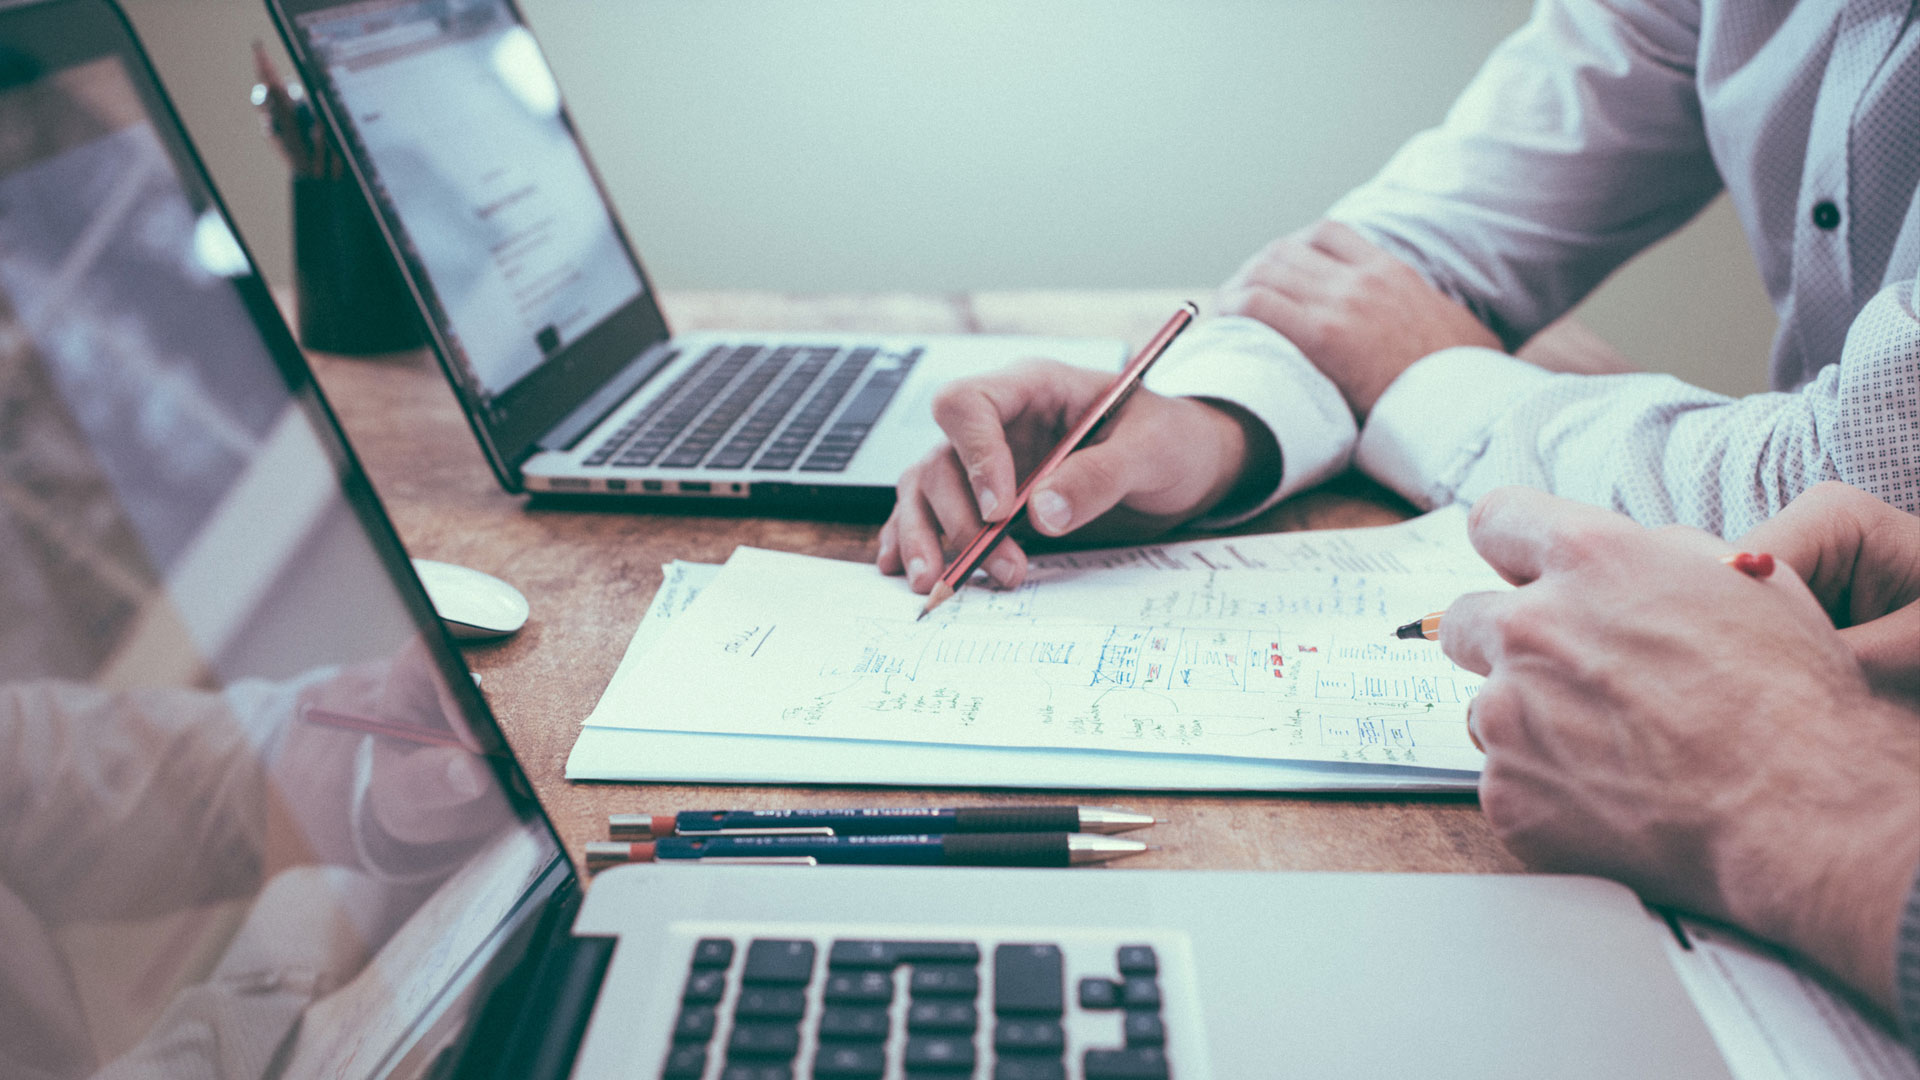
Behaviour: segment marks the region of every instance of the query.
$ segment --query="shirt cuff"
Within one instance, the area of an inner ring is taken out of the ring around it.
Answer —
[[[1552,373],[1494,349],[1464,346],[1441,350],[1416,362],[1393,381],[1378,400],[1358,438],[1353,459],[1360,469],[1424,510],[1451,502],[1468,469],[1483,456],[1492,426],[1518,401],[1555,377]]]
[[[1280,451],[1281,469],[1268,492],[1250,505],[1243,502],[1195,522],[1201,528],[1223,528],[1252,518],[1288,496],[1325,480],[1348,467],[1357,433],[1356,423],[1341,393],[1289,340],[1259,321],[1241,316],[1221,316],[1195,327],[1177,341],[1149,372],[1144,384],[1156,393],[1222,402],[1245,410],[1271,432]]]

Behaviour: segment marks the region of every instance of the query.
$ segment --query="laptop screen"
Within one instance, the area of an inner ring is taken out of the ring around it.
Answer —
[[[364,1077],[416,1064],[459,1026],[475,976],[565,867],[552,836],[405,564],[404,555],[311,387],[264,289],[205,185],[121,20],[99,0],[0,8],[0,943],[0,1077]]]
[[[559,90],[533,37],[501,0],[375,0],[299,16],[296,22],[339,102],[350,115],[369,178],[393,206],[404,240],[422,268],[443,311],[447,343],[481,401],[497,397],[636,297],[644,287],[563,115]]]

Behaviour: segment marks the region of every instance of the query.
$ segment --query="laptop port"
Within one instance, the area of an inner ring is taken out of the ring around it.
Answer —
[[[689,494],[706,494],[711,492],[713,485],[709,482],[680,481],[678,485],[678,492]]]
[[[626,480],[622,479],[607,479],[606,484],[607,490],[613,492],[623,492],[627,490],[628,484]]]
[[[641,487],[643,491],[656,493],[664,491],[665,485],[663,481],[657,480],[641,480]]]

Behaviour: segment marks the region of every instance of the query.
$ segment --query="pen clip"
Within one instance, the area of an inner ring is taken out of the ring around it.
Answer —
[[[781,865],[814,866],[820,865],[817,858],[810,856],[714,856],[689,859],[676,859],[660,860],[656,865],[686,864],[699,865]]]
[[[837,835],[832,827],[824,826],[805,827],[748,827],[705,830],[676,830],[676,835],[687,837],[741,837],[764,836],[796,836],[829,837]]]

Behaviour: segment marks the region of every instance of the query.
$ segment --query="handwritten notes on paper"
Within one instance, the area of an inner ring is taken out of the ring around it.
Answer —
[[[969,589],[918,623],[919,601],[899,579],[880,576],[869,566],[743,548],[641,655],[630,655],[590,722],[648,730],[885,740],[957,745],[1072,748],[1476,769],[1480,758],[1464,735],[1463,710],[1480,683],[1428,644],[1387,637],[1394,622],[1437,608],[1482,583],[1458,557],[1434,559],[1454,574],[1383,565],[1372,571],[1329,571],[1322,553],[1313,569],[1187,569],[1141,562],[1116,570],[1045,564],[1018,590]]]

